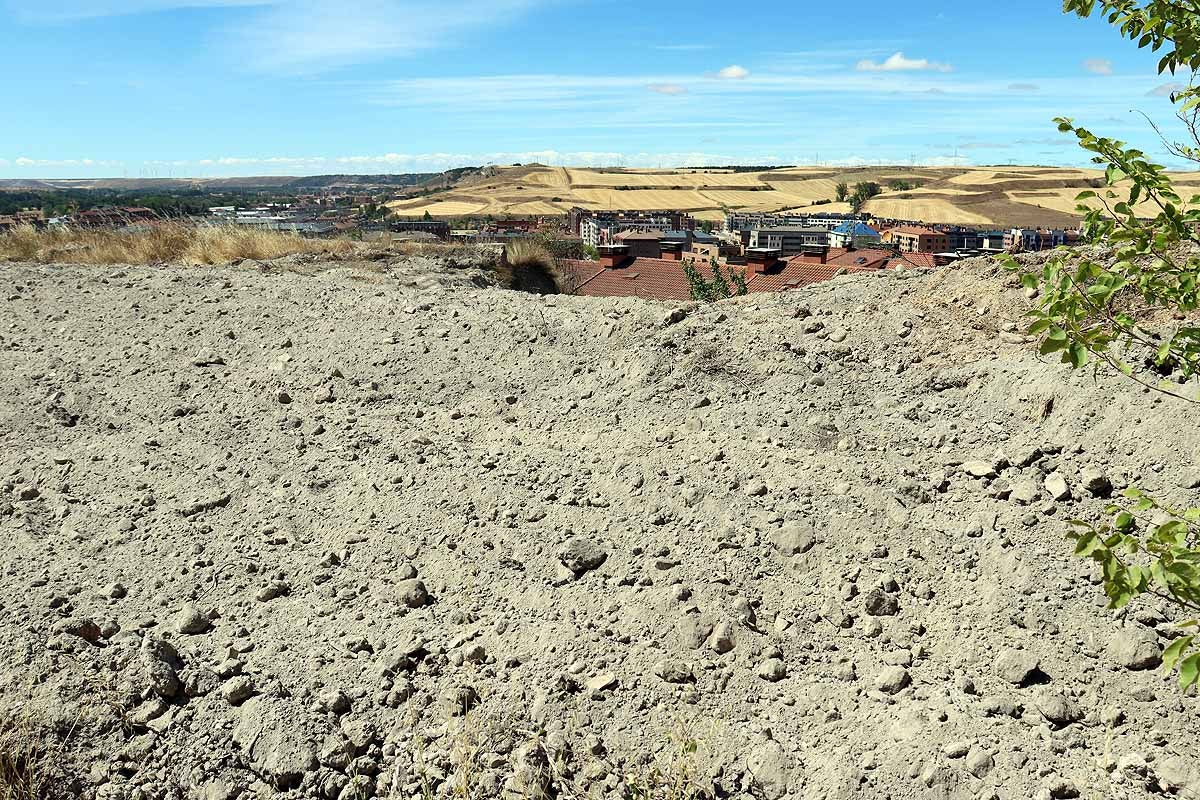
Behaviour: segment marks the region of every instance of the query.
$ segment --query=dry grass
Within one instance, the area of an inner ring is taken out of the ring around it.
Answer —
[[[63,794],[55,784],[53,770],[61,754],[61,746],[47,743],[28,718],[18,718],[0,724],[0,800],[55,800]]]
[[[242,226],[195,226],[167,221],[144,230],[127,232],[109,229],[79,229],[57,228],[40,231],[26,225],[0,236],[0,261],[29,261],[45,263],[64,261],[82,264],[153,264],[160,263],[201,265],[230,263],[244,259],[267,260],[300,253],[339,255],[353,251],[355,244],[346,239],[316,240],[285,232],[258,230]]]

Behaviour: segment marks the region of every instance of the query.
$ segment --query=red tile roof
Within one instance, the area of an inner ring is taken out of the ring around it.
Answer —
[[[643,258],[627,260],[620,268],[606,269],[594,262],[582,261],[566,261],[564,265],[582,279],[574,293],[585,296],[610,297],[640,297],[646,299],[670,301],[686,301],[692,299],[690,286],[683,269],[683,261]],[[706,279],[712,278],[711,267],[699,261],[695,266]]]
[[[579,295],[601,297],[638,297],[646,299],[668,301],[686,301],[693,298],[681,261],[660,259],[634,258],[626,261],[623,267],[606,269],[596,262],[568,260],[561,262],[563,268],[571,272]],[[841,274],[867,273],[902,266],[909,268],[935,266],[934,255],[914,253],[899,255],[892,250],[869,248],[856,250],[833,249],[826,263],[822,264],[817,256],[800,256],[778,261],[769,272],[753,274],[744,265],[731,268],[747,271],[747,287],[750,293],[781,292],[829,280]],[[696,267],[706,279],[712,279],[711,265],[697,260]]]
[[[932,268],[937,266],[935,254],[931,253],[904,253],[899,255],[893,254],[887,266],[893,269],[902,266],[906,268]]]
[[[751,293],[782,292],[829,280],[841,274],[874,271],[850,267],[826,264],[797,263],[789,262],[782,269],[754,275],[748,282],[748,288]]]
[[[926,227],[905,225],[894,228],[889,231],[894,234],[941,236],[945,236],[946,234]]]

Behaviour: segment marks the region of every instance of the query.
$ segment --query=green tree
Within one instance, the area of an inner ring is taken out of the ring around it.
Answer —
[[[709,261],[712,279],[705,279],[695,265],[694,259],[688,259],[683,262],[683,270],[689,284],[689,288],[692,299],[701,302],[713,302],[735,296],[746,296],[748,289],[745,273],[728,266],[724,272],[718,261],[714,258]]]
[[[860,211],[868,201],[882,192],[882,188],[877,182],[861,182],[856,184],[849,200],[852,209],[856,212]]]
[[[432,221],[433,217],[427,209],[422,216],[423,221]]]
[[[840,182],[836,185],[835,192],[836,202],[846,202],[849,197],[850,190],[848,184],[844,182]]]
[[[1061,132],[1073,134],[1095,162],[1105,168],[1104,188],[1081,192],[1077,198],[1088,240],[1108,244],[1112,251],[1102,260],[1085,251],[1062,250],[1040,267],[1023,267],[1010,257],[1006,263],[1038,297],[1029,332],[1040,336],[1043,355],[1058,354],[1070,367],[1112,368],[1148,388],[1195,404],[1195,379],[1200,368],[1200,329],[1190,319],[1200,306],[1200,195],[1184,203],[1163,166],[1150,162],[1145,153],[1118,140],[1098,136],[1065,118],[1056,119]],[[1077,555],[1095,560],[1102,566],[1104,587],[1112,608],[1122,608],[1146,593],[1173,603],[1188,616],[1200,615],[1200,509],[1167,509],[1135,487],[1108,508],[1112,520],[1100,526],[1081,521],[1071,523]],[[1086,18],[1099,13],[1140,48],[1165,51],[1158,65],[1159,73],[1192,70],[1193,80],[1172,96],[1191,143],[1164,141],[1170,153],[1200,162],[1200,89],[1194,79],[1200,65],[1200,6],[1190,0],[1064,0],[1064,11]],[[1165,651],[1166,668],[1177,669],[1184,690],[1200,681],[1200,637],[1181,634]],[[1183,621],[1181,630],[1200,629],[1200,621]],[[1156,321],[1164,318],[1176,320],[1166,325]]]

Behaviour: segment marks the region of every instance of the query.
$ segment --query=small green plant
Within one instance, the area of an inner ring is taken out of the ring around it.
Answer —
[[[712,797],[712,792],[701,783],[701,772],[698,763],[699,740],[685,733],[681,732],[672,736],[665,764],[660,760],[646,768],[625,775],[625,800],[707,800]]]
[[[701,302],[713,302],[735,296],[744,296],[749,292],[745,273],[728,266],[724,272],[718,261],[713,257],[709,263],[712,279],[705,279],[695,265],[694,259],[688,259],[683,262],[683,269],[688,282],[692,299]]]
[[[1076,554],[1096,561],[1102,567],[1104,586],[1111,609],[1122,609],[1137,597],[1148,594],[1172,603],[1192,614],[1200,613],[1200,507],[1179,512],[1163,507],[1153,498],[1136,489],[1125,491],[1126,504],[1112,504],[1106,509],[1112,520],[1100,527],[1081,521],[1073,521],[1070,536],[1076,543]],[[1164,652],[1163,661],[1168,670],[1178,668],[1181,687],[1185,690],[1200,682],[1200,651],[1188,654],[1199,637],[1192,633],[1176,639]],[[1200,629],[1200,620],[1194,619],[1179,624],[1183,629]]]

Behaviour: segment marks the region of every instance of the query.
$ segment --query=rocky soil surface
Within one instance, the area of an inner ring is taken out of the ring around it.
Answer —
[[[1135,483],[1169,502],[1200,504],[1200,434],[1193,408],[1041,359],[1018,332],[1025,294],[987,262],[947,270],[846,277],[800,291],[700,306],[518,294],[486,286],[486,276],[425,264],[255,265],[213,269],[0,265],[0,710],[13,735],[31,736],[72,796],[118,800],[270,798],[575,797],[903,798],[1124,798],[1200,796],[1200,703],[1158,667],[1162,649],[1179,633],[1171,609],[1141,602],[1121,615],[1106,611],[1094,570],[1071,556],[1065,521],[1101,518],[1106,495]]]

